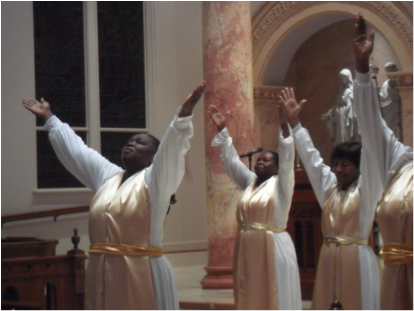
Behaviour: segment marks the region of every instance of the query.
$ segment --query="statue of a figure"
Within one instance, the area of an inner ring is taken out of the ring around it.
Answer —
[[[353,81],[351,72],[347,69],[342,69],[339,74],[339,77],[341,81],[341,90],[332,108],[326,113],[321,116],[321,120],[326,122],[326,126],[331,137],[335,145],[347,141],[360,141],[360,136],[358,133],[356,118],[353,107]]]
[[[388,126],[394,133],[397,139],[401,139],[401,135],[399,126],[400,124],[400,115],[401,99],[399,95],[399,90],[396,88],[397,84],[394,80],[388,79],[383,84],[379,91],[380,103],[383,118]],[[385,64],[384,68],[386,72],[394,72],[399,70],[394,62],[389,62]]]

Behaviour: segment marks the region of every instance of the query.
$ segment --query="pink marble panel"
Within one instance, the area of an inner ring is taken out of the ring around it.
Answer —
[[[253,126],[254,118],[253,106],[252,65],[250,2],[225,2],[203,2],[204,72],[204,78],[207,82],[207,87],[204,99],[206,109],[211,104],[215,105],[224,113],[230,110],[227,125],[235,146],[239,153],[245,152],[255,147]],[[227,175],[220,161],[220,147],[211,147],[211,141],[217,133],[217,129],[206,112],[205,129],[206,147],[207,195],[209,238],[209,267],[232,266],[232,261],[236,228],[235,207],[241,193]]]

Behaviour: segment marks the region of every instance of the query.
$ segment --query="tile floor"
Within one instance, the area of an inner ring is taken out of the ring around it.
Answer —
[[[199,252],[197,253],[171,254],[167,255],[173,267],[177,281],[178,293],[179,296],[181,309],[215,310],[222,309],[234,309],[234,305],[233,290],[224,290],[202,289],[200,282],[206,274],[204,267],[208,261],[206,252]],[[303,309],[310,309],[310,301],[303,301]]]

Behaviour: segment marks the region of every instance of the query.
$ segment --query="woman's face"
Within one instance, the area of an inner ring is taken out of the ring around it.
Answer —
[[[154,142],[152,140],[147,134],[137,134],[131,137],[126,144],[122,149],[121,158],[122,162],[125,167],[133,167],[138,166],[144,168],[149,166],[152,162],[156,151],[155,150]]]
[[[278,166],[275,162],[275,160],[273,154],[269,152],[262,152],[258,157],[256,160],[256,163],[254,168],[255,172],[259,179],[263,180],[263,181],[268,179],[278,173]]]
[[[334,160],[333,167],[333,171],[336,176],[338,183],[342,186],[342,190],[346,190],[351,184],[357,180],[360,174],[360,172],[358,168],[353,164],[353,162],[346,158],[337,158]]]

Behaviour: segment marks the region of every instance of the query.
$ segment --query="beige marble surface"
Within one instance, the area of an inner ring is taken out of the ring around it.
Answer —
[[[206,273],[204,269],[207,263],[208,257],[207,251],[200,251],[198,252],[194,252],[171,254],[165,254],[173,267],[177,281],[178,293],[180,303],[185,303],[187,307],[192,305],[199,308],[202,306],[211,308],[216,307],[227,309],[234,304],[233,290],[229,289],[223,289],[219,290],[211,289],[203,289],[200,283]],[[303,301],[303,309],[310,309],[310,301]]]

